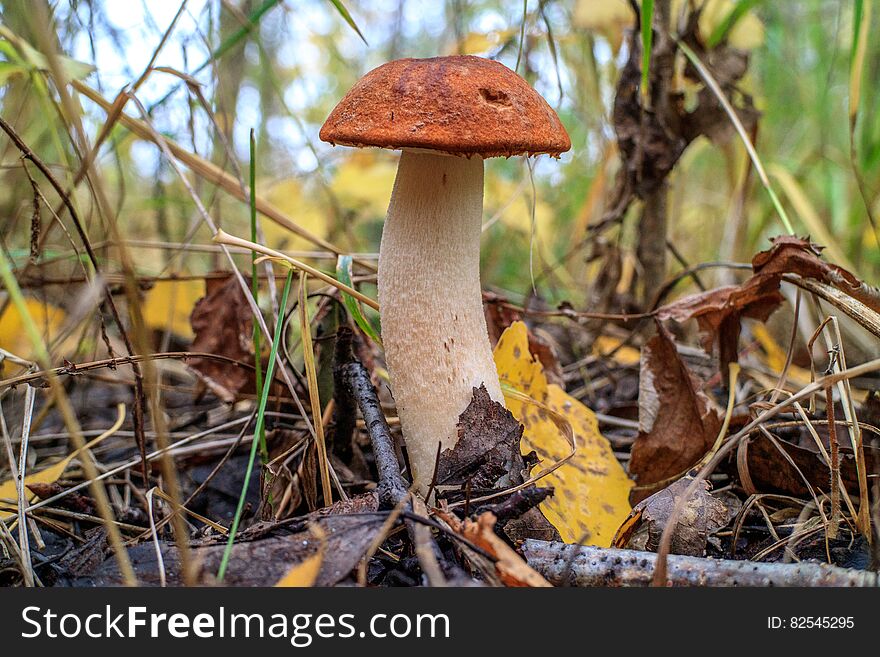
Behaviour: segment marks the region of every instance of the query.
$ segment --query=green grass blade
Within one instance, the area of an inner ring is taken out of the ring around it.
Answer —
[[[343,303],[345,307],[359,328],[372,339],[375,343],[381,347],[382,345],[379,335],[364,315],[361,310],[360,306],[355,298],[345,292],[341,292]],[[337,259],[336,272],[336,277],[338,281],[349,287],[353,287],[352,280],[352,256],[348,255],[342,255]]]
[[[258,440],[254,439],[252,443],[248,464],[245,474],[240,496],[229,534],[227,542],[217,574],[218,581],[222,581],[225,576],[236,534],[239,526],[245,503],[246,496],[258,446]],[[292,283],[294,271],[290,269],[288,273],[282,295],[278,320],[273,338],[265,379],[268,383],[273,377],[276,358],[282,335],[285,315],[284,311],[286,307]],[[260,398],[254,433],[256,437],[265,428],[265,412],[271,387],[267,384],[263,388]]]
[[[852,66],[859,48],[860,42],[859,34],[860,34],[864,11],[864,0],[855,0],[853,6],[853,36],[850,54],[850,65]]]
[[[279,3],[280,0],[264,0],[262,4],[253,11],[247,18],[247,23],[230,35],[213,51],[208,59],[199,66],[193,74],[197,73],[204,69],[213,61],[218,59],[235,46],[246,36],[269,10]]]
[[[739,0],[733,7],[723,20],[717,25],[707,40],[707,44],[708,48],[713,48],[723,42],[730,32],[747,12],[762,0]]]
[[[250,192],[249,196],[250,214],[250,227],[251,241],[257,242],[256,180],[256,147],[254,130],[250,129],[249,149],[250,163],[249,178]],[[255,358],[255,385],[257,398],[261,397],[263,382],[262,378],[261,345],[261,331],[259,325],[255,322],[253,326],[253,339]],[[257,252],[251,252],[251,260],[252,292],[255,304],[259,307],[259,285],[257,259]],[[260,430],[258,437],[261,459],[262,464],[268,463],[269,458],[268,449],[264,430]]]
[[[369,45],[364,36],[349,12],[340,0],[329,0],[336,9],[340,15],[347,23],[358,35],[364,43],[365,45]]]
[[[642,65],[641,70],[641,92],[643,98],[649,98],[649,74],[652,48],[653,32],[652,27],[653,23],[654,5],[654,0],[643,0],[641,16]]]
[[[849,147],[850,163],[860,196],[864,206],[867,218],[876,239],[880,242],[880,230],[872,206],[872,196],[864,178],[856,145],[856,136],[861,100],[861,95],[871,18],[871,1],[856,0],[854,6],[852,46],[850,56],[849,103]]]

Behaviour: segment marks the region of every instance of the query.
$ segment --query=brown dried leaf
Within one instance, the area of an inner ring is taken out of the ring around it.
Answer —
[[[437,473],[437,485],[442,486],[458,486],[470,482],[471,490],[489,490],[523,482],[524,463],[520,454],[520,441],[524,428],[504,406],[492,400],[482,384],[479,389],[475,388],[472,401],[461,415],[457,426],[458,440],[454,447],[441,452]]]
[[[546,579],[534,570],[506,543],[494,532],[497,517],[491,512],[485,512],[479,515],[476,520],[467,519],[460,521],[449,512],[438,512],[439,516],[445,520],[455,531],[494,558],[495,573],[504,585],[510,587],[552,587]]]
[[[785,299],[779,291],[780,278],[775,276],[754,276],[741,285],[727,286],[687,296],[665,306],[658,311],[656,318],[662,321],[670,319],[680,322],[693,318],[697,320],[704,349],[711,353],[714,344],[718,344],[720,361],[723,367],[737,360],[737,349],[742,317],[765,321]]]
[[[797,445],[777,437],[772,441],[764,434],[757,434],[740,444],[737,462],[740,476],[750,492],[771,493],[782,493],[799,497],[810,497],[810,492],[804,479],[816,490],[829,491],[829,466],[818,451]],[[840,474],[843,484],[849,493],[857,496],[859,492],[859,477],[854,456],[850,448],[840,446]],[[865,445],[868,476],[877,476],[880,465],[880,450],[870,445]]]
[[[284,533],[276,523],[258,523],[248,528],[233,547],[228,569],[223,583],[227,586],[271,586],[295,564],[301,563],[322,550],[324,554],[314,586],[332,586],[347,577],[360,562],[382,528],[384,516],[371,514],[379,508],[376,494],[366,493],[304,517],[294,533]],[[159,585],[156,545],[148,541],[128,548],[128,553],[140,584],[148,586]],[[211,583],[225,551],[225,540],[216,539],[191,546],[191,556],[199,565],[204,583]],[[111,554],[103,562],[92,559],[89,568],[80,568],[71,574],[87,578],[84,583],[100,586],[115,586],[123,583],[116,559]],[[179,552],[172,542],[159,543],[169,586],[183,585]]]
[[[832,286],[858,300],[876,312],[880,312],[880,290],[865,283],[843,267],[821,260],[821,253],[824,248],[809,241],[809,238],[800,238],[793,236],[781,236],[773,239],[771,249],[757,254],[751,263],[756,274],[781,276],[787,273],[796,274],[806,278],[812,278]]]
[[[206,295],[195,304],[190,320],[195,337],[190,350],[220,355],[245,363],[252,363],[254,359],[251,310],[236,278],[231,275],[225,278],[206,280]],[[253,372],[229,363],[199,358],[190,359],[189,365],[214,393],[225,402],[232,403],[245,387],[254,388]]]
[[[62,508],[80,513],[93,515],[96,511],[94,501],[91,497],[75,492],[73,492],[58,500],[57,505]],[[40,499],[44,500],[64,492],[67,488],[57,482],[45,483],[41,482],[27,483],[26,487]]]
[[[670,553],[679,555],[704,556],[708,538],[714,532],[726,526],[738,513],[740,505],[732,505],[710,494],[708,482],[703,482],[685,502],[676,527],[673,532]],[[638,518],[625,547],[629,549],[652,551],[657,551],[661,536],[675,507],[692,481],[691,477],[684,477],[636,505],[632,515]]]
[[[658,333],[645,345],[642,355],[640,378],[639,411],[640,432],[632,447],[629,473],[635,476],[640,487],[665,480],[684,472],[697,463],[715,442],[722,423],[721,416],[713,409],[708,397],[698,389],[698,385],[680,358],[670,333],[658,322]],[[648,491],[636,489],[632,494],[632,499],[643,499]]]
[[[880,311],[880,291],[866,284],[845,269],[820,259],[822,248],[810,242],[808,238],[782,236],[771,239],[772,245],[769,250],[760,252],[752,259],[753,275],[741,285],[728,286],[684,297],[660,308],[654,317],[662,321],[670,319],[680,322],[693,318],[697,320],[702,336],[704,348],[709,351],[717,344],[722,368],[737,360],[737,349],[742,317],[766,321],[784,300],[779,288],[783,275],[792,274],[814,279],[833,286],[875,310]]]

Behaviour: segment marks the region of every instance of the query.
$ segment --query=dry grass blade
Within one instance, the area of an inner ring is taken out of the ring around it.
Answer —
[[[107,492],[101,480],[95,464],[89,459],[84,459],[83,467],[90,484],[93,497],[108,535],[108,541],[112,547],[125,583],[130,586],[137,586],[137,580],[117,526]],[[0,276],[22,320],[25,331],[31,342],[41,366],[45,369],[49,369],[51,365],[50,358],[38,329],[29,313],[20,289],[12,273],[9,262],[4,251],[0,249]],[[57,376],[50,373],[46,376],[52,394],[76,450],[83,449],[86,443],[74,409],[66,393]]]
[[[247,190],[243,190],[238,180],[214,164],[190,152],[172,140],[163,138],[164,143],[174,157],[206,181],[216,185],[235,198],[244,203],[248,202]],[[255,200],[257,211],[275,223],[286,228],[298,236],[337,255],[343,253],[338,247],[303,228],[287,216],[279,209],[257,194]],[[122,113],[119,117],[119,122],[139,137],[158,144],[154,131],[144,122]],[[109,112],[113,106],[96,91],[76,80],[71,80],[71,86],[90,100],[100,106],[104,111]],[[375,272],[375,263],[357,260],[360,265]]]
[[[154,486],[146,494],[147,509],[150,528],[156,556],[160,587],[166,587],[166,578],[164,562],[156,525],[154,514],[153,493],[157,490]]]
[[[653,586],[663,586],[667,576],[667,561],[671,544],[673,531],[678,524],[684,506],[682,502],[689,499],[718,465],[739,443],[742,439],[768,420],[782,412],[794,402],[808,398],[833,384],[880,370],[880,357],[857,366],[826,376],[803,388],[793,396],[765,410],[733,436],[718,450],[713,459],[698,472],[671,512],[659,542],[657,565],[653,579]]]
[[[202,219],[214,234],[218,233],[218,227],[188,180],[181,170],[171,150],[171,142],[158,133],[149,122],[137,122],[149,133],[149,139],[158,146],[190,195]],[[260,309],[255,300],[250,287],[244,279],[226,245],[221,243],[221,247],[230,265],[237,282],[241,289],[254,317],[266,339],[271,342],[272,335]],[[280,355],[276,353],[278,359],[278,369],[288,389],[310,432],[314,435],[314,429],[297,394],[297,389],[287,369],[281,361]],[[148,118],[146,110],[136,98],[132,97],[143,117]],[[234,178],[225,174],[233,183],[233,187],[241,190]]]
[[[325,507],[332,504],[332,493],[329,472],[330,468],[324,432],[316,368],[315,364],[307,302],[307,276],[306,272],[301,272],[299,283],[299,314],[304,366],[308,385],[312,414],[314,421],[318,461]]]
[[[782,279],[816,295],[847,315],[876,337],[880,339],[880,314],[870,308],[859,300],[832,286],[812,279],[786,274]]]
[[[719,101],[734,126],[744,145],[759,177],[768,194],[788,233],[793,235],[795,231],[786,213],[770,183],[768,176],[745,128],[735,110],[727,99],[714,77],[697,56],[687,45],[680,41],[676,40],[678,46],[697,70],[700,76]]]
[[[804,222],[811,236],[826,248],[834,263],[842,266],[851,271],[856,271],[855,266],[847,256],[794,176],[785,168],[777,164],[769,164],[768,169],[768,174],[775,178],[785,193],[800,219]]]
[[[213,239],[216,243],[229,246],[236,246],[258,252],[270,258],[279,260],[296,269],[321,280],[361,301],[375,310],[379,310],[378,302],[355,289],[339,281],[330,275],[274,249],[230,235],[222,230],[218,230]]]
[[[21,441],[19,451],[19,460],[16,475],[17,485],[18,521],[18,528],[19,544],[23,561],[23,573],[25,586],[34,587],[34,576],[29,543],[29,533],[26,521],[25,473],[27,465],[28,446],[35,402],[35,389],[28,385],[25,391],[25,406],[22,423]]]

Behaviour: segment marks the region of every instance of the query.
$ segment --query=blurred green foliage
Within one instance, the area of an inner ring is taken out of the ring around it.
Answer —
[[[518,70],[556,108],[572,137],[572,150],[557,161],[543,157],[533,164],[533,178],[522,158],[492,160],[487,168],[483,282],[518,300],[535,288],[553,301],[589,302],[588,285],[601,265],[587,260],[611,245],[630,257],[639,207],[632,207],[622,226],[602,233],[600,246],[589,229],[609,205],[618,166],[610,117],[616,81],[626,56],[625,33],[636,25],[626,0],[529,0],[525,5],[517,0],[231,0],[190,0],[137,93],[157,129],[191,151],[233,173],[247,166],[249,130],[257,132],[257,190],[300,224],[348,251],[377,252],[383,216],[394,176],[396,153],[334,148],[317,140],[318,128],[337,101],[367,70],[396,57],[468,53],[495,58]],[[761,113],[755,146],[800,234],[811,232],[805,213],[822,223],[834,245],[869,282],[878,278],[880,253],[852,165],[857,167],[869,207],[877,214],[880,183],[879,41],[868,39],[851,161],[849,103],[854,27],[853,4],[831,0],[745,1],[707,0],[702,38],[727,39],[749,51],[749,67],[741,91],[751,96]],[[177,1],[123,3],[103,0],[51,3],[51,31],[40,25],[30,2],[2,1],[4,39],[0,41],[0,111],[65,185],[72,185],[81,159],[68,117],[39,57],[51,46],[66,57],[66,71],[111,99],[140,77],[179,8]],[[155,148],[117,125],[96,160],[137,270],[143,274],[202,273],[223,265],[215,254],[180,249],[179,244],[208,245],[211,239],[186,189]],[[671,179],[670,239],[686,262],[747,261],[783,228],[752,173],[740,209],[737,205],[747,164],[743,147],[732,134],[724,143],[692,143]],[[26,266],[34,193],[14,147],[2,139],[1,243],[19,267]],[[227,196],[196,175],[189,179],[210,213],[228,232],[248,236],[248,206]],[[112,266],[120,256],[109,242],[113,233],[98,217],[87,183],[76,186],[75,198],[102,260]],[[82,273],[65,233],[55,230],[40,256],[42,271],[58,276]],[[273,247],[312,251],[315,247],[262,220],[266,241]],[[84,98],[79,119],[93,140],[107,117]],[[179,245],[174,248],[139,245],[139,240]],[[862,20],[878,21],[865,1]],[[334,258],[320,264],[332,270]]]

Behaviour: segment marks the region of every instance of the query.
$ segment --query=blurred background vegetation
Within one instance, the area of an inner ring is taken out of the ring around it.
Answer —
[[[249,132],[255,130],[257,192],[301,226],[348,252],[375,254],[396,168],[396,152],[333,148],[316,138],[328,112],[362,74],[390,59],[465,53],[495,58],[521,73],[555,107],[572,137],[572,149],[557,161],[544,157],[530,165],[522,158],[490,160],[487,168],[483,262],[483,284],[518,302],[535,293],[554,304],[567,299],[576,309],[590,306],[590,283],[607,263],[604,254],[612,248],[621,260],[620,290],[633,278],[639,204],[632,206],[623,222],[597,234],[590,230],[608,208],[619,163],[610,116],[619,72],[627,57],[625,34],[635,23],[627,0],[188,0],[84,0],[52,3],[3,0],[0,48],[0,114],[51,170],[64,189],[75,188],[74,199],[104,273],[131,269],[154,284],[143,304],[146,323],[188,336],[188,313],[205,288],[198,277],[224,266],[189,191],[156,146],[116,123],[103,141],[107,113],[82,95],[61,98],[50,70],[89,86],[110,102],[129,84],[158,132],[245,182],[249,167]],[[757,150],[797,232],[829,247],[828,257],[874,283],[880,270],[880,251],[867,209],[877,215],[880,184],[879,40],[867,39],[861,55],[852,47],[861,21],[871,21],[871,3],[830,0],[696,0],[689,4],[703,7],[699,33],[707,40],[721,28],[730,44],[749,53],[748,71],[740,86],[762,113],[754,136]],[[784,228],[749,165],[742,144],[734,135],[718,144],[701,138],[690,146],[670,179],[670,241],[677,252],[669,273],[706,261],[746,262]],[[4,136],[0,142],[0,243],[30,295],[71,312],[71,288],[45,282],[83,279],[83,258],[67,218],[47,233],[59,197],[39,179],[47,202],[39,203],[43,242],[32,254],[35,191],[17,148]],[[248,204],[223,193],[202,176],[186,170],[186,180],[214,218],[228,233],[250,235]],[[267,245],[292,251],[331,272],[336,258],[267,220],[261,221]],[[101,138],[93,174],[78,182],[84,146]],[[703,282],[726,283],[727,270],[711,270]],[[855,84],[862,91],[852,126],[850,98]],[[7,341],[15,337],[15,323],[5,315]],[[52,309],[38,312],[44,326],[53,323]],[[139,118],[139,109],[129,100],[124,112]],[[854,60],[863,64],[862,74],[853,79]],[[102,194],[111,212],[99,211]],[[690,291],[686,280],[675,293]]]

